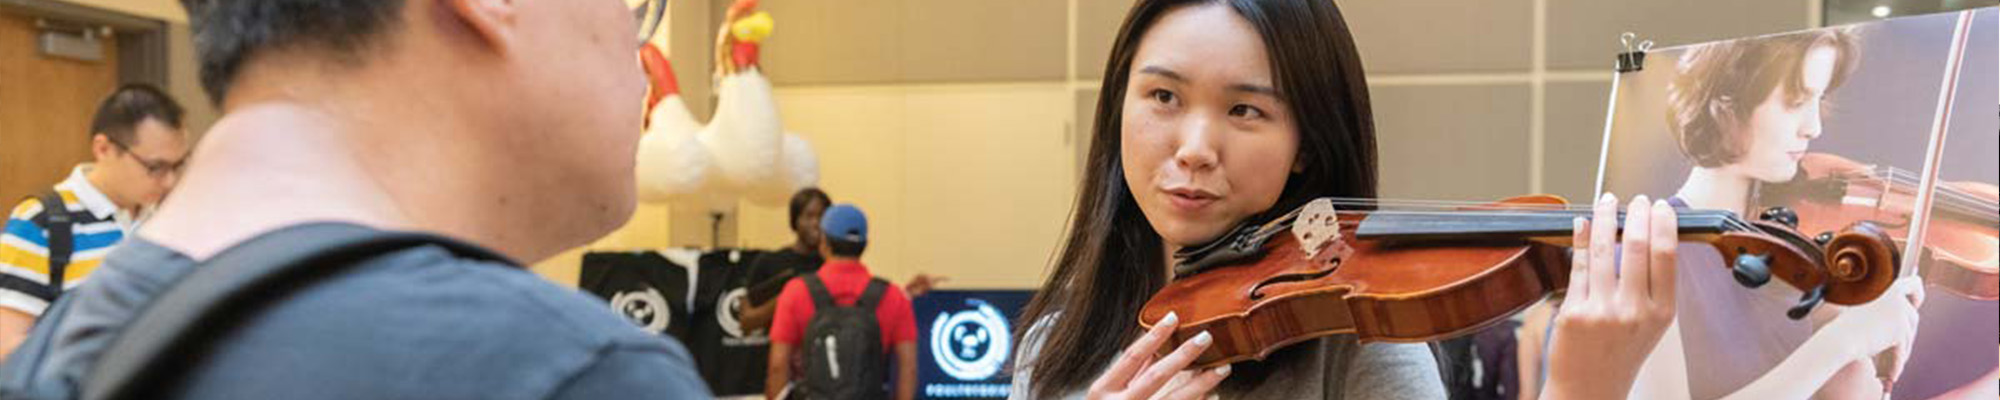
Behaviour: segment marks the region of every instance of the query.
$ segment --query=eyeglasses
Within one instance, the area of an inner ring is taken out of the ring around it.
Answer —
[[[668,4],[668,0],[624,0],[636,21],[639,29],[637,36],[642,46],[648,42],[662,24]]]
[[[113,139],[109,141],[123,153],[130,156],[145,168],[149,176],[156,179],[161,179],[172,173],[178,173],[185,164],[187,160],[156,160],[141,156],[131,150],[130,146],[119,140]]]

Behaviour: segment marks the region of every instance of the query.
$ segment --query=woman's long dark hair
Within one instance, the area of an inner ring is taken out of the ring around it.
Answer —
[[[1150,226],[1127,186],[1120,157],[1122,108],[1131,67],[1143,35],[1166,12],[1182,6],[1202,4],[1225,5],[1250,23],[1263,39],[1280,94],[1297,120],[1301,171],[1290,176],[1277,203],[1257,219],[1288,211],[1314,198],[1331,196],[1371,198],[1376,196],[1377,178],[1374,127],[1365,77],[1349,28],[1332,0],[1141,0],[1134,6],[1121,27],[1105,71],[1082,186],[1053,273],[1022,314],[1017,339],[1044,317],[1053,315],[1035,359],[1030,360],[1035,397],[1053,397],[1063,391],[1085,387],[1138,333],[1137,316],[1144,303],[1169,280],[1161,237]]]

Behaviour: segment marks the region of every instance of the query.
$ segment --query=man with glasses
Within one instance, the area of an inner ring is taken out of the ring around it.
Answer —
[[[0,359],[4,359],[26,336],[34,321],[62,293],[84,281],[113,247],[137,224],[144,212],[157,203],[174,185],[188,146],[181,124],[183,109],[169,96],[150,85],[134,84],[118,88],[99,105],[91,126],[89,141],[94,162],[77,165],[65,180],[13,207],[0,238]]]
[[[584,293],[548,281],[521,266],[591,242],[627,222],[636,205],[634,165],[646,86],[636,52],[654,23],[661,3],[604,0],[184,0],[203,87],[223,112],[184,171],[183,182],[134,236],[108,256],[93,279],[55,307],[2,372],[29,371],[35,394],[69,391],[163,399],[492,399],[709,398],[685,348],[670,338],[649,334]],[[252,299],[243,314],[196,314],[226,319],[170,319],[172,315],[205,312],[175,301],[211,289]],[[251,292],[230,291],[225,272],[277,266],[297,280]],[[204,344],[162,348],[179,356],[170,367],[129,369],[164,330]],[[426,238],[408,246],[327,246],[337,237]],[[162,318],[194,324],[197,330],[151,329]],[[28,361],[28,349],[46,350],[39,365]],[[120,381],[151,388],[120,393]],[[126,380],[117,371],[156,375]],[[312,263],[273,261],[306,256]]]

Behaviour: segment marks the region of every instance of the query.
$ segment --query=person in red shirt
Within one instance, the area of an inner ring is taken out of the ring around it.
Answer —
[[[869,283],[875,278],[859,258],[867,243],[866,218],[859,209],[849,204],[840,204],[827,209],[821,220],[824,238],[819,244],[819,251],[827,261],[815,274],[824,284],[828,293],[838,305],[850,306],[859,300]],[[806,327],[815,314],[815,306],[805,280],[796,278],[788,282],[777,299],[778,306],[770,330],[771,343],[766,384],[766,396],[777,400],[793,380],[793,357],[806,333]],[[910,301],[902,289],[890,284],[888,290],[884,290],[874,313],[884,349],[890,349],[896,360],[894,399],[912,400],[915,394],[916,362],[916,325]]]

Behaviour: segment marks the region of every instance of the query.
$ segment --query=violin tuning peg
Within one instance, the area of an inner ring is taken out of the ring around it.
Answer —
[[[1823,303],[1825,294],[1825,285],[1819,285],[1808,291],[1804,294],[1799,302],[1788,310],[1786,314],[1789,319],[1796,320],[1800,320],[1807,316],[1813,309]]]
[[[1758,288],[1768,283],[1771,278],[1771,272],[1768,262],[1770,257],[1766,255],[1744,253],[1737,256],[1732,266],[1733,276],[1740,285],[1749,288]]]
[[[1760,220],[1781,224],[1793,228],[1797,228],[1799,224],[1799,218],[1796,212],[1786,207],[1772,207],[1764,210],[1759,216]]]
[[[1825,246],[1831,243],[1835,236],[1833,232],[1827,231],[1828,232],[1823,232],[1813,238],[1814,242],[1819,245]]]

